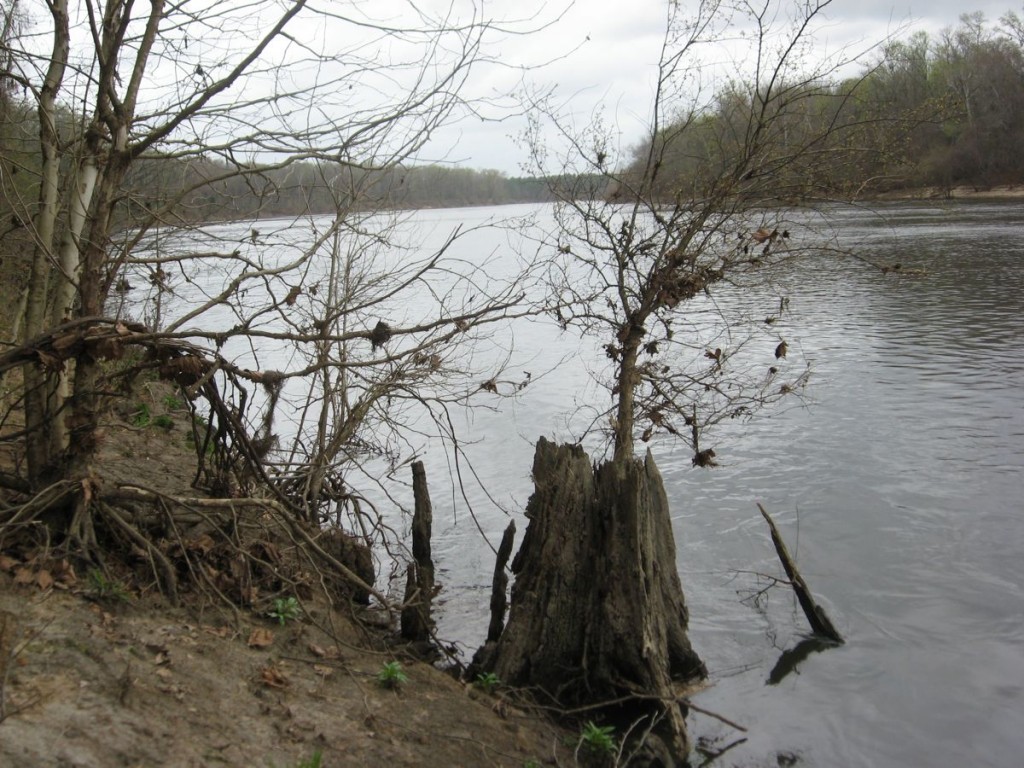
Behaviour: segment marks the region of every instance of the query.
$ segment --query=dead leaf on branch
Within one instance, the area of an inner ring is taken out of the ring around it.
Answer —
[[[37,349],[35,351],[39,361],[40,366],[46,370],[52,372],[59,372],[63,370],[63,360],[59,357],[45,350]]]

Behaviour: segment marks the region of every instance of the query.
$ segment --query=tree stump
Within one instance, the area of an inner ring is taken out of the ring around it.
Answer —
[[[420,460],[412,463],[414,502],[414,514],[412,528],[412,548],[414,561],[408,565],[404,607],[401,613],[401,636],[407,640],[425,642],[430,640],[434,624],[431,614],[434,589],[434,568],[431,551],[432,509],[424,467]]]
[[[540,688],[566,708],[617,701],[611,714],[630,723],[643,714],[659,721],[655,729],[665,736],[673,751],[682,757],[690,747],[675,685],[706,677],[705,667],[691,646],[687,634],[688,615],[675,562],[675,548],[668,503],[661,477],[649,452],[644,461],[609,462],[595,468],[581,446],[555,445],[541,437],[536,449],[533,470],[535,490],[525,511],[530,523],[511,567],[515,577],[508,620],[499,639],[478,656],[478,663],[510,686]]]

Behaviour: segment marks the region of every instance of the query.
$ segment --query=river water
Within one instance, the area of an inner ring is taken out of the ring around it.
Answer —
[[[710,473],[666,472],[678,513],[679,560],[692,610],[692,637],[717,681],[698,701],[750,727],[749,754],[784,751],[802,754],[810,765],[879,766],[1020,765],[1024,736],[1024,398],[1024,205],[905,204],[872,213],[849,209],[831,212],[844,246],[880,261],[928,270],[922,279],[891,278],[845,260],[819,261],[793,293],[793,336],[799,338],[814,372],[810,406],[752,422],[725,441],[726,465]],[[782,651],[798,643],[801,623],[788,596],[772,594],[762,616],[735,600],[750,579],[730,578],[728,569],[772,571],[764,526],[752,504],[756,498],[776,513],[813,590],[824,597],[848,644],[810,656],[778,684],[765,685]]]
[[[655,451],[674,510],[678,563],[691,610],[691,638],[710,669],[712,686],[694,701],[749,728],[745,735],[699,713],[691,716],[694,732],[724,747],[740,736],[748,738],[718,764],[775,764],[779,752],[815,766],[1019,766],[1024,729],[1024,204],[915,203],[825,210],[841,248],[874,261],[928,272],[916,277],[885,275],[848,256],[812,259],[788,277],[790,308],[778,329],[810,364],[812,374],[804,405],[767,412],[748,422],[724,425],[713,439],[722,465],[710,471],[693,468],[685,448],[662,443]],[[498,414],[475,415],[467,425],[483,441],[473,453],[477,470],[500,497],[526,502],[533,440],[560,432],[570,405],[596,396],[580,366],[567,366]],[[440,630],[472,648],[482,640],[491,558],[464,512],[457,522],[446,515],[455,503],[435,495],[435,554],[447,585]],[[805,637],[805,623],[790,594],[780,586],[756,602],[749,598],[765,583],[749,572],[781,573],[756,501],[773,513],[806,577],[848,642],[816,653],[805,644],[806,658],[783,676],[780,669]],[[543,329],[520,335],[520,347],[546,343],[532,364],[541,367],[556,354],[595,355],[592,348]],[[482,526],[495,539],[508,518],[477,504]]]
[[[830,208],[820,212],[834,231],[839,249],[881,264],[901,263],[901,273],[882,274],[854,257],[833,255],[806,260],[782,277],[790,308],[770,330],[790,343],[791,356],[811,366],[810,384],[801,400],[716,429],[711,439],[722,464],[713,470],[694,469],[685,446],[652,443],[674,512],[677,561],[691,611],[691,639],[711,672],[711,686],[694,701],[748,728],[744,734],[702,714],[691,715],[693,732],[721,748],[745,736],[717,765],[775,765],[780,754],[817,766],[1016,766],[1024,745],[1024,234],[1024,203],[937,202]],[[603,363],[597,344],[561,333],[552,323],[534,322],[503,330],[515,337],[510,373],[530,370],[534,381],[517,398],[455,417],[465,448],[465,495],[455,487],[450,455],[428,441],[422,446],[434,503],[434,556],[442,583],[439,632],[471,653],[485,633],[493,555],[480,532],[495,546],[510,518],[524,531],[533,447],[539,435],[573,440],[584,408],[608,396],[591,383],[588,370]],[[848,642],[837,649],[808,646],[804,618],[782,586],[752,597],[779,568],[757,501],[772,512],[805,576]],[[404,225],[423,229],[425,244],[459,225],[472,225],[532,212],[525,207],[425,210]],[[455,245],[467,256],[518,248],[514,229],[480,229]],[[225,238],[245,237],[249,225],[225,225]]]

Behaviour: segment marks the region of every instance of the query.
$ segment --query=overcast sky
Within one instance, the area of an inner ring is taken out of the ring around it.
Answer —
[[[628,148],[639,140],[650,108],[653,77],[664,25],[666,0],[576,0],[552,26],[534,35],[496,40],[489,50],[499,50],[503,64],[532,66],[563,54],[563,58],[524,75],[512,68],[481,67],[472,86],[476,95],[489,96],[514,88],[521,77],[533,88],[553,88],[556,99],[583,122],[601,103],[606,119],[617,126],[621,147]],[[932,34],[957,24],[961,13],[980,11],[992,22],[1010,10],[1022,13],[1021,0],[897,0],[834,0],[815,33],[816,56],[834,53],[844,46],[851,52],[860,51],[891,33],[903,37],[920,28]],[[467,167],[498,169],[510,175],[519,175],[526,155],[513,141],[525,125],[523,120],[508,116],[503,122],[485,122],[472,117],[438,134],[421,160],[441,160]],[[530,13],[528,1],[494,0],[484,5],[486,11],[497,16]],[[565,4],[557,7],[549,0],[539,18],[550,20]]]

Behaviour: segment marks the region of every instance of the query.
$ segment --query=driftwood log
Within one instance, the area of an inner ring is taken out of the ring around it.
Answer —
[[[782,537],[773,520],[761,504],[757,504],[758,508],[769,526],[772,539],[775,549],[800,605],[814,633],[841,645],[845,641],[834,626],[823,608],[816,603],[810,590],[791,557]]]
[[[604,714],[626,724],[646,716],[676,754],[684,755],[690,748],[677,686],[704,678],[707,672],[687,637],[688,615],[676,566],[676,553],[668,502],[660,475],[650,454],[642,461],[610,462],[595,468],[581,446],[556,445],[542,438],[537,445],[533,468],[535,490],[527,505],[528,528],[511,568],[515,577],[508,620],[499,638],[480,649],[474,662],[479,670],[493,673],[507,685],[541,690],[565,708],[599,706],[613,701]]]

